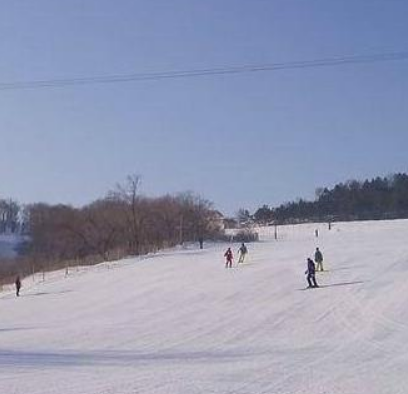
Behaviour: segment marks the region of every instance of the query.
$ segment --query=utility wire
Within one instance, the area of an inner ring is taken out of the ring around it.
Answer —
[[[408,52],[395,52],[391,53],[383,53],[367,55],[344,56],[331,58],[266,64],[230,66],[226,67],[183,70],[176,70],[160,72],[145,73],[123,74],[89,77],[58,79],[51,79],[26,81],[8,82],[0,83],[0,90],[11,90],[36,89],[83,85],[133,82],[144,81],[155,81],[167,79],[187,78],[208,76],[237,74],[261,72],[295,69],[311,68],[357,64],[408,60]]]

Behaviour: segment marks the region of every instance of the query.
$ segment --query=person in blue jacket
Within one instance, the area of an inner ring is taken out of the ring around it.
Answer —
[[[307,269],[305,272],[306,276],[307,274],[308,287],[311,288],[319,287],[316,281],[315,276],[315,265],[314,261],[310,258],[307,258]]]

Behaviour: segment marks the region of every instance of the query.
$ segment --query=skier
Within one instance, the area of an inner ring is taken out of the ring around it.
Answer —
[[[307,274],[308,287],[311,288],[315,288],[319,287],[316,281],[315,276],[315,265],[313,260],[309,258],[307,258],[307,269],[305,272],[305,274]]]
[[[238,251],[238,252],[240,255],[238,262],[238,264],[244,262],[246,255],[248,252],[246,245],[243,242],[241,246]]]
[[[231,248],[229,247],[225,253],[224,256],[226,259],[225,268],[232,268],[233,254]]]
[[[21,286],[21,281],[19,276],[18,274],[15,280],[16,294],[17,297],[19,297],[19,294]]]
[[[323,264],[323,256],[321,252],[317,246],[314,257],[314,261],[316,262],[316,271],[324,271]]]

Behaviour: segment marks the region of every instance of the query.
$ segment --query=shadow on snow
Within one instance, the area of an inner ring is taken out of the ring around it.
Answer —
[[[354,281],[350,282],[343,282],[330,284],[320,285],[319,284],[318,288],[325,288],[343,286],[347,286],[361,284],[365,283],[365,281]],[[313,288],[306,287],[307,288],[297,289],[300,290],[304,291],[302,290],[315,289],[312,287]]]
[[[234,352],[229,351],[175,352],[142,353],[132,352],[105,351],[85,352],[40,352],[10,351],[0,350],[0,367],[5,368],[36,368],[40,369],[46,367],[50,368],[55,367],[68,367],[89,366],[126,367],[154,363],[189,363],[193,362],[202,363],[230,362],[235,359],[241,360],[248,356],[253,356],[253,354]]]

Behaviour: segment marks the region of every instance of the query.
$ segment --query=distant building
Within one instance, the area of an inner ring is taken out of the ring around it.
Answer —
[[[216,210],[215,210],[210,220],[210,222],[209,224],[210,230],[217,231],[221,231],[225,230],[225,219],[223,215],[220,211]]]

